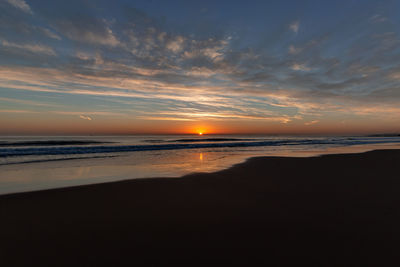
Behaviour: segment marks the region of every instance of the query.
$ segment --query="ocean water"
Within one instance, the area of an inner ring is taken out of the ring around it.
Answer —
[[[386,148],[400,148],[400,136],[384,137],[363,137],[357,136],[335,137],[276,136],[236,135],[206,135],[202,136],[182,135],[145,135],[140,136],[48,136],[0,137],[0,194],[29,191],[138,178],[161,177],[176,177],[195,172],[211,172],[223,169],[243,161],[247,158],[257,156],[310,156],[331,153],[361,152],[373,149]]]

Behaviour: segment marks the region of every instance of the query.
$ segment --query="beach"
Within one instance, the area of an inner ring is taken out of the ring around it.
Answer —
[[[247,264],[251,262],[274,264],[356,265],[373,264],[386,265],[399,263],[398,252],[400,237],[400,183],[399,178],[400,150],[378,150],[355,154],[340,154],[309,157],[256,157],[219,172],[190,174],[179,178],[162,178],[140,179],[5,195],[0,196],[0,266],[40,265],[49,264],[56,266],[95,265],[187,263],[192,264],[221,263],[234,263]]]

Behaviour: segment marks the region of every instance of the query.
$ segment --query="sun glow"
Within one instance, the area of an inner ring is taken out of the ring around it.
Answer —
[[[200,128],[200,127],[193,129],[192,133],[197,134],[199,136],[205,135],[208,131],[203,127]]]
[[[215,129],[214,129],[208,125],[191,125],[187,127],[185,132],[188,134],[200,136],[208,135],[213,134],[215,134]]]

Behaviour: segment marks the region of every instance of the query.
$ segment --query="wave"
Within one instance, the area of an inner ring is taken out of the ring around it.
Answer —
[[[344,146],[362,144],[387,143],[400,143],[400,139],[392,140],[371,140],[359,139],[357,140],[345,138],[346,139],[321,139],[317,140],[309,139],[295,140],[291,139],[283,140],[256,141],[242,142],[222,142],[206,143],[170,144],[148,145],[112,145],[108,146],[58,147],[40,147],[18,148],[0,148],[0,157],[28,156],[33,155],[67,155],[82,154],[105,153],[131,152],[140,151],[167,150],[189,149],[208,148],[219,148],[242,147],[271,146],[280,146],[289,145],[293,146],[302,145],[340,145]]]
[[[113,158],[117,156],[109,155],[111,156],[93,156],[75,157],[66,157],[51,159],[44,159],[32,160],[18,161],[14,162],[0,163],[0,166],[5,165],[9,165],[25,163],[39,163],[46,162],[63,161],[70,160],[89,159],[108,158]]]
[[[29,141],[9,142],[0,142],[0,147],[19,146],[59,146],[78,145],[85,145],[98,144],[111,143],[109,142],[94,141],[88,140],[48,140],[44,141]]]
[[[202,138],[200,139],[184,139],[168,140],[152,139],[148,140],[144,140],[144,142],[153,143],[189,143],[208,142],[220,142],[239,141],[253,141],[258,139],[251,139],[231,138]]]
[[[219,142],[236,141],[252,141],[256,139],[248,139],[230,138],[206,138],[204,139],[180,139],[169,141],[172,142]]]

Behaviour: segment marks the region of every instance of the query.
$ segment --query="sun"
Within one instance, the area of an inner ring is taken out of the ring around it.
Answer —
[[[205,134],[205,130],[203,129],[196,129],[195,132],[197,135],[201,136]]]
[[[199,127],[195,127],[191,129],[190,134],[197,135],[197,136],[201,136],[208,135],[210,133],[210,129],[208,127],[202,126],[197,126]]]

